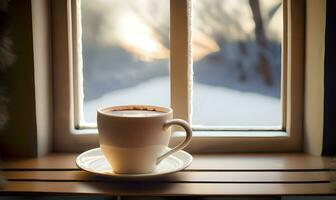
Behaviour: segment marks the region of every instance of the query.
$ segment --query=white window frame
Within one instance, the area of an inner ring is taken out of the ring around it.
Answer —
[[[283,126],[279,129],[270,130],[261,127],[250,129],[242,129],[238,127],[230,127],[225,130],[221,127],[213,127],[211,131],[199,127],[194,128],[195,133],[191,143],[185,150],[193,152],[302,152],[303,118],[303,91],[305,30],[305,0],[284,0],[284,29],[282,53],[282,83],[281,94],[283,113]],[[75,9],[76,0],[52,0],[52,33],[54,96],[54,151],[81,151],[98,146],[98,137],[96,129],[76,129],[76,124],[80,119],[76,118],[81,112],[80,105],[74,103],[82,99],[79,92],[81,77],[77,75],[81,65],[78,61],[78,54],[77,27],[72,25],[77,22]],[[191,56],[189,56],[191,41],[191,32],[187,30],[190,25],[188,18],[191,3],[187,0],[170,0],[170,53],[171,89],[171,105],[174,110],[174,117],[189,121],[190,105],[189,101],[190,97],[189,85],[190,81]],[[171,144],[174,145],[185,137],[178,131],[171,140]]]

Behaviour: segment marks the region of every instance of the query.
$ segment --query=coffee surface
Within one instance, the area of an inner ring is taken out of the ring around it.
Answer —
[[[144,110],[113,110],[115,111],[110,111],[106,112],[107,114],[120,116],[129,117],[148,117],[161,115],[163,112],[156,111]]]

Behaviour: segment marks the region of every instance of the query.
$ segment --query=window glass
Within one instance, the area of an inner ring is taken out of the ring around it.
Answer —
[[[217,126],[281,126],[281,103],[280,99],[281,93],[281,51],[283,28],[283,9],[281,0],[195,0],[193,4],[193,74],[192,125]]]
[[[84,97],[83,103],[84,121],[92,123],[96,123],[96,110],[101,107],[108,106],[130,104],[146,104],[162,106],[170,106],[169,60],[169,0],[81,0],[80,5],[81,10],[82,38],[83,87]]]

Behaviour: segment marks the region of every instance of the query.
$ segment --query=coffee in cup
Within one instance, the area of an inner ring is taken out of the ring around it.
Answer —
[[[98,126],[100,147],[104,155],[110,164],[115,173],[126,174],[139,174],[152,172],[159,163],[165,158],[188,145],[192,136],[192,132],[188,123],[180,119],[172,119],[173,113],[172,109],[163,107],[142,105],[128,105],[126,106],[118,106],[99,109],[97,113],[97,122]],[[173,125],[178,125],[185,129],[187,135],[185,140],[180,144],[167,152],[166,152],[171,135],[170,128]]]

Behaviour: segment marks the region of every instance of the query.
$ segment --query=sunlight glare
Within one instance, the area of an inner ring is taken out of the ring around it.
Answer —
[[[110,29],[114,33],[109,32],[109,34],[104,34],[104,41],[114,44],[116,43],[125,50],[131,53],[138,59],[149,62],[154,60],[161,59],[165,59],[169,57],[169,50],[161,44],[162,42],[160,37],[151,26],[147,24],[137,16],[131,13],[124,13],[123,17],[110,19],[113,23],[115,28]]]

